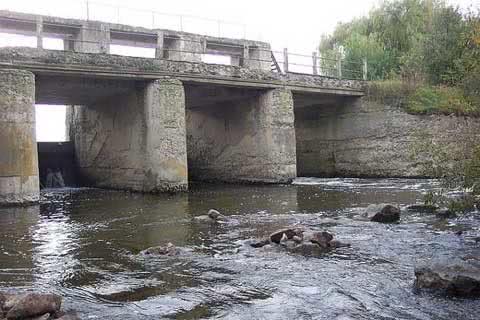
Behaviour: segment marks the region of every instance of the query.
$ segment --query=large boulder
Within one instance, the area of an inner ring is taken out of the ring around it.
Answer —
[[[363,215],[363,217],[367,218],[371,221],[383,223],[390,223],[399,221],[400,217],[400,209],[394,205],[388,204],[382,204],[380,205],[369,205]]]
[[[60,296],[53,294],[45,294],[27,293],[29,294],[22,295],[17,299],[15,301],[13,306],[7,311],[6,318],[10,320],[27,318],[29,317],[42,316],[48,313],[53,314],[59,311],[61,306],[62,300]]]
[[[480,297],[480,265],[471,261],[469,262],[457,259],[453,260],[445,260],[433,262],[415,267],[415,275],[416,279],[414,285],[416,290],[425,289],[431,290],[442,294],[452,296],[476,298]]]

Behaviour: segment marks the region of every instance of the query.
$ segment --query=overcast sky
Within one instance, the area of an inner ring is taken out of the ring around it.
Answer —
[[[355,17],[366,15],[372,7],[378,4],[380,0],[297,0],[293,1],[277,0],[168,0],[89,0],[88,12],[90,19],[117,22],[147,27],[166,28],[213,35],[229,37],[243,37],[270,42],[274,50],[280,50],[288,46],[290,52],[309,54],[316,49],[321,35],[332,32],[337,22],[346,22]],[[0,0],[0,9],[84,19],[87,17],[87,0]],[[39,141],[57,141],[64,138],[64,122],[65,110],[61,108],[43,106],[37,109],[37,137]],[[449,0],[446,2],[465,8],[469,7],[480,8],[480,0]],[[10,42],[5,35],[0,39],[0,45]],[[150,11],[167,13],[171,15],[152,14]],[[182,20],[174,14],[186,15]],[[62,44],[52,43],[51,48],[57,46]],[[198,19],[193,17],[203,17],[211,20]],[[222,21],[219,26],[218,20]],[[34,39],[30,42],[35,43]]]

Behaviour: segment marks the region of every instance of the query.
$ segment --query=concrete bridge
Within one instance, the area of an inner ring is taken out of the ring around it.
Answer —
[[[315,142],[315,128],[320,110],[326,106],[354,105],[363,94],[362,81],[338,79],[306,74],[272,71],[273,60],[270,45],[264,42],[211,37],[167,30],[153,30],[122,25],[0,11],[0,32],[18,34],[36,38],[37,48],[17,47],[0,48],[0,204],[17,204],[34,202],[39,199],[38,159],[35,132],[35,104],[68,104],[67,124],[69,136],[74,145],[76,164],[83,185],[148,192],[180,191],[187,189],[189,180],[272,183],[285,183],[299,175],[312,172],[319,165],[308,151]],[[145,48],[152,51],[152,59],[109,54],[114,45]],[[230,65],[202,63],[205,53],[230,57]],[[65,50],[49,50],[42,47],[45,38],[61,39]]]

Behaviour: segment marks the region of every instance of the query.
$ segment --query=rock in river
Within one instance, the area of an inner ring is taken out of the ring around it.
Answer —
[[[457,216],[455,213],[450,210],[446,208],[442,209],[441,209],[436,212],[436,217],[441,219],[445,219],[456,218]]]
[[[194,217],[193,220],[199,222],[200,222],[221,223],[225,221],[226,219],[220,212],[214,209],[210,209],[207,214],[208,215],[202,215]]]
[[[301,238],[302,232],[302,231],[298,229],[293,229],[287,228],[285,229],[281,229],[274,232],[269,236],[270,241],[273,243],[279,244],[281,242],[282,238],[287,238],[285,239],[291,240],[296,236],[300,236]]]
[[[457,259],[455,260],[443,260],[419,266],[415,270],[415,275],[416,279],[414,285],[417,290],[422,289],[427,289],[435,291],[441,294],[452,296],[476,298],[480,298],[480,265],[472,262],[467,262]]]
[[[384,223],[388,223],[397,222],[400,218],[400,210],[398,207],[388,204],[383,204],[381,205],[369,205],[366,210],[363,216],[367,218],[371,221]]]
[[[146,255],[162,255],[171,256],[178,255],[179,251],[177,247],[171,243],[169,243],[165,246],[157,246],[148,248],[140,252],[141,254]]]
[[[38,316],[42,316],[48,313],[52,314],[57,312],[60,310],[62,299],[60,296],[53,294],[45,294],[29,293],[19,296],[14,300],[13,304],[9,310],[7,308],[11,306],[4,303],[4,309],[8,311],[6,317],[8,320],[13,319],[21,319]]]

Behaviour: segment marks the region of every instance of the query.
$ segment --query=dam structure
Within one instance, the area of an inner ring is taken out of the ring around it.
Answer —
[[[288,51],[283,62],[277,62],[268,43],[248,40],[213,37],[169,30],[152,29],[109,23],[0,11],[0,32],[37,38],[36,47],[0,47],[0,204],[24,204],[39,201],[39,171],[35,124],[35,104],[67,105],[67,133],[73,147],[76,169],[81,185],[144,192],[171,192],[187,190],[189,181],[217,181],[237,183],[287,183],[299,175],[314,174],[321,162],[316,161],[317,149],[314,153],[318,119],[322,109],[356,105],[364,93],[362,80],[352,80],[320,75],[315,64],[311,74],[288,72]],[[147,58],[111,54],[112,46],[143,48],[152,54]],[[63,41],[63,50],[52,50],[43,48],[46,37]],[[203,62],[205,55],[228,57],[229,64],[211,64]]]

